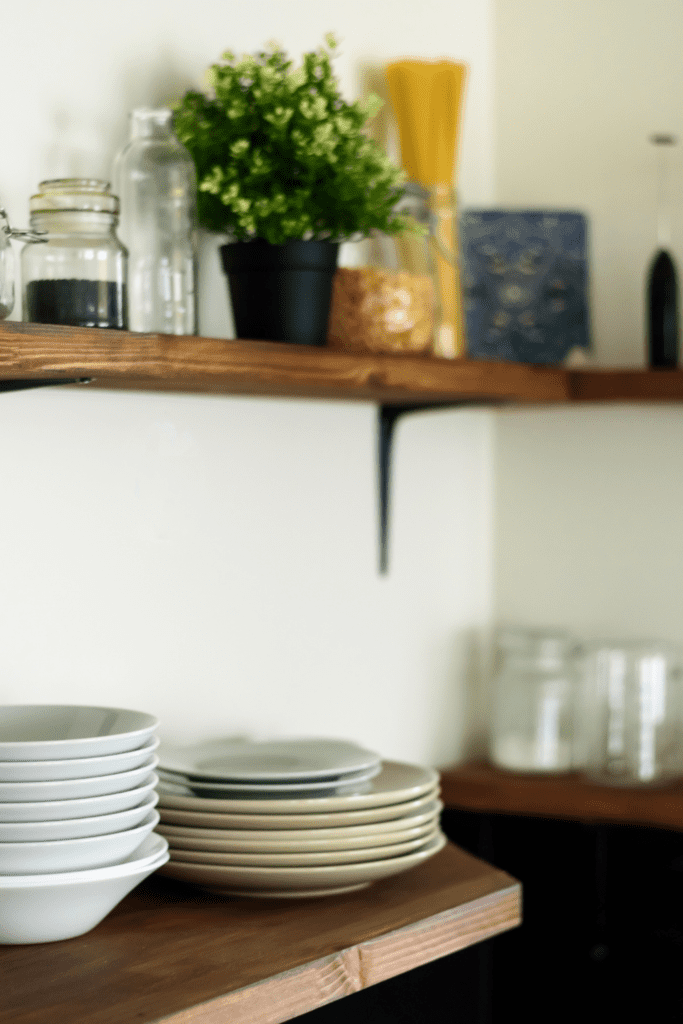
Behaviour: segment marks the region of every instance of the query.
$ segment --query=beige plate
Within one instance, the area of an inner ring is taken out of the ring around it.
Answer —
[[[384,761],[380,773],[367,783],[364,792],[336,796],[271,799],[238,798],[220,799],[181,795],[172,792],[163,783],[159,782],[160,805],[184,810],[251,813],[255,814],[328,812],[345,811],[380,807],[415,799],[434,791],[439,781],[439,774],[430,768],[400,762]]]
[[[159,812],[164,823],[213,829],[266,830],[303,830],[325,828],[340,828],[370,824],[392,828],[403,819],[413,815],[431,813],[438,796],[438,784],[421,798],[381,807],[339,812],[289,813],[285,814],[245,813],[234,812],[226,813],[178,809],[165,804],[165,797],[160,797]]]
[[[413,852],[428,845],[438,834],[438,825],[434,825],[430,828],[424,829],[421,836],[402,842],[381,846],[333,851],[307,851],[256,853],[252,854],[243,852],[210,852],[176,847],[169,838],[171,859],[186,863],[227,866],[286,867],[303,867],[333,864],[332,865],[389,859]]]
[[[220,897],[233,897],[271,899],[293,899],[329,897],[363,889],[370,883],[361,883],[356,885],[307,890],[303,889],[286,890],[282,889],[276,891],[252,889],[225,888],[217,886],[201,886],[206,891]]]
[[[448,842],[440,830],[432,842],[416,851],[400,856],[386,859],[350,864],[304,867],[283,867],[223,866],[171,861],[159,869],[161,873],[175,879],[206,887],[241,890],[252,889],[261,894],[278,895],[278,889],[290,894],[294,890],[314,890],[322,894],[325,890],[338,890],[343,887],[361,886],[386,877],[401,873],[422,863],[441,850]]]
[[[436,811],[423,822],[416,826],[398,827],[388,832],[372,833],[366,832],[363,826],[345,830],[305,830],[286,832],[230,832],[218,830],[195,829],[159,824],[156,831],[166,837],[174,848],[221,853],[245,853],[249,854],[292,853],[355,850],[367,847],[392,845],[421,837],[434,828],[440,815]],[[328,836],[329,832],[342,834]]]

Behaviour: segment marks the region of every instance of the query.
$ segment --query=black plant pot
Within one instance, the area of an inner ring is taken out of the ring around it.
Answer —
[[[220,247],[222,264],[227,277],[237,337],[242,339],[283,341],[302,345],[324,345],[326,341],[333,279],[337,264],[339,245],[328,241],[292,240],[280,245],[273,245],[259,238],[252,241],[230,243]]]

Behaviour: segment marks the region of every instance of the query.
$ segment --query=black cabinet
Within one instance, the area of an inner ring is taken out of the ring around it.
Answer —
[[[451,810],[444,812],[444,829],[450,839],[517,878],[523,885],[523,925],[474,948],[483,989],[477,1012],[477,1024],[500,1024],[517,1018],[528,1022],[657,1022],[683,1022],[683,835],[675,832],[630,825],[603,825]]]

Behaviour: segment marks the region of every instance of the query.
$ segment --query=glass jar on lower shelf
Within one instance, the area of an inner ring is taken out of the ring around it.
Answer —
[[[127,301],[126,296],[127,252],[116,235],[119,207],[118,198],[110,192],[108,183],[97,179],[55,179],[40,183],[39,190],[30,200],[30,226],[37,236],[26,243],[21,255],[24,319],[31,322],[73,326],[123,329],[127,328]]]
[[[574,732],[577,683],[577,643],[570,635],[560,631],[510,628],[499,630],[496,645],[496,661],[493,683],[490,737],[490,760],[499,767],[520,772],[567,772],[575,767],[573,736]]]
[[[593,643],[587,648],[582,673],[581,735],[585,750],[584,771],[592,781],[605,785],[628,786],[659,786],[683,778],[683,650],[675,644],[660,641],[605,640]]]

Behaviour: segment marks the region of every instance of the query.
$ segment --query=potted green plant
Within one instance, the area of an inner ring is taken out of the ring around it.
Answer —
[[[329,34],[323,47],[305,54],[297,68],[279,46],[237,59],[231,51],[209,69],[210,94],[190,89],[175,106],[175,132],[193,156],[197,168],[199,225],[231,237],[219,250],[228,279],[237,336],[324,345],[332,284],[341,241],[366,237],[377,230],[390,235],[403,231],[407,222],[393,210],[402,193],[403,171],[392,163],[380,145],[366,135],[365,126],[383,104],[376,95],[349,104],[343,99],[331,65],[337,41]]]

